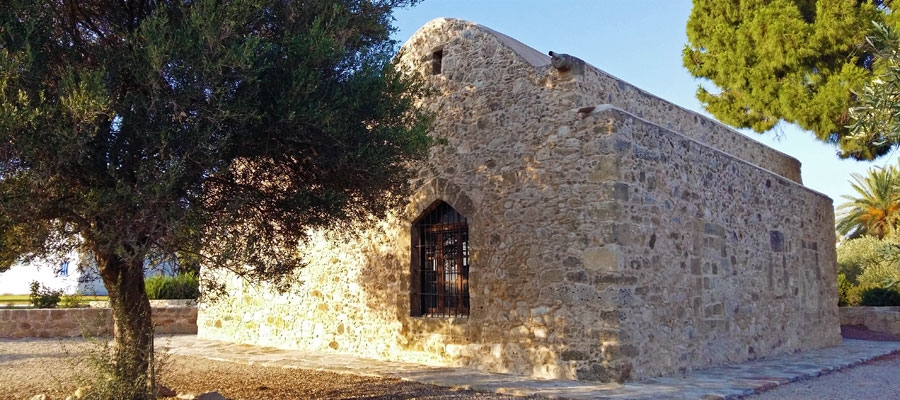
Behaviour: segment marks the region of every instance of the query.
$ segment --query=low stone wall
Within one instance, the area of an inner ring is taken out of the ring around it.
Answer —
[[[870,330],[900,335],[900,307],[839,307],[841,325],[863,325]]]
[[[111,312],[110,308],[69,308],[67,309],[0,309],[0,338],[51,337],[66,337],[81,336],[83,332],[92,335],[100,335],[111,334],[113,330]],[[174,307],[153,308],[152,315],[155,332],[162,334],[197,334],[197,306],[178,306]]]

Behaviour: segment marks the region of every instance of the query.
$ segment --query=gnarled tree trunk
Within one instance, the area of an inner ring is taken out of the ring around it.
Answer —
[[[143,260],[128,262],[113,254],[96,254],[99,271],[109,295],[109,302],[113,313],[115,346],[114,355],[116,379],[120,379],[124,382],[141,383],[146,384],[148,389],[153,387],[150,373],[153,338],[150,303],[145,288],[143,270]]]

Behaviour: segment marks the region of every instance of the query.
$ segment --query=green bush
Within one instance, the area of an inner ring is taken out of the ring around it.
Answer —
[[[69,295],[63,295],[61,305],[64,308],[77,308],[83,306],[81,305],[82,299],[82,294],[77,293]]]
[[[895,260],[890,260],[870,265],[861,272],[857,278],[860,287],[882,287],[887,283],[896,280],[900,277],[900,270]]]
[[[80,400],[108,400],[112,399],[151,400],[159,398],[157,393],[159,378],[165,374],[168,367],[168,357],[166,349],[155,349],[151,347],[143,351],[152,351],[150,358],[151,368],[134,379],[122,380],[123,371],[139,369],[133,363],[133,358],[123,354],[117,354],[112,336],[95,336],[93,326],[104,324],[102,316],[94,321],[80,321],[83,336],[87,346],[78,349],[77,353],[71,352],[64,346],[63,350],[73,371],[78,371],[66,380],[72,380],[81,389]]]
[[[33,307],[38,308],[55,308],[60,301],[61,300],[62,292],[57,290],[52,290],[36,281],[32,281],[30,284],[30,294],[29,298]]]
[[[861,295],[860,305],[865,306],[900,306],[900,293],[892,288],[886,288],[877,287],[864,290]]]
[[[846,306],[850,306],[854,305],[852,300],[850,299],[850,295],[853,290],[855,286],[846,278],[845,274],[841,273],[837,277],[837,285],[839,297],[838,305],[842,307]]]
[[[199,296],[199,281],[196,275],[192,273],[186,273],[173,276],[163,275],[157,275],[149,277],[145,279],[145,286],[149,299],[153,300],[162,299],[197,299]]]
[[[898,236],[890,236],[882,239],[866,236],[856,239],[846,240],[838,246],[837,250],[839,306],[853,306],[864,305],[863,296],[869,292],[866,302],[879,304],[889,300],[878,289],[884,288],[887,283],[900,279],[900,252],[898,252]]]
[[[891,247],[891,241],[868,236],[844,241],[837,248],[837,256],[838,274],[843,274],[848,281],[855,285],[860,284],[863,275],[870,269],[876,269],[879,271],[878,275],[890,269],[894,266],[894,262],[885,256],[885,251]],[[870,276],[866,279],[874,278]],[[869,275],[875,275],[871,272]]]

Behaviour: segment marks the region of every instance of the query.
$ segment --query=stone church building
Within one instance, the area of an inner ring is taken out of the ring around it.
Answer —
[[[339,232],[321,232],[305,251],[309,264],[299,275],[295,289],[283,295],[224,274],[203,276],[227,283],[230,297],[201,306],[198,322],[200,337],[251,344],[352,354],[364,357],[457,366],[540,377],[600,381],[636,380],[719,364],[840,344],[836,286],[834,218],[831,199],[801,185],[799,161],[747,138],[717,122],[659,99],[569,55],[543,53],[483,26],[455,19],[437,19],[426,24],[404,45],[400,62],[424,73],[436,92],[425,104],[438,115],[434,132],[447,141],[433,148],[428,163],[420,166],[412,183],[415,191],[404,210],[353,240],[345,240]]]

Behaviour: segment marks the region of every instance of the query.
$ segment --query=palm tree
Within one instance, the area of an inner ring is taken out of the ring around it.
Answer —
[[[854,173],[851,180],[852,187],[860,197],[855,197],[846,195],[842,196],[847,201],[838,207],[837,231],[847,239],[851,239],[867,235],[882,238],[895,230],[900,222],[900,170],[892,166],[882,168],[878,167],[869,170],[867,176]]]

